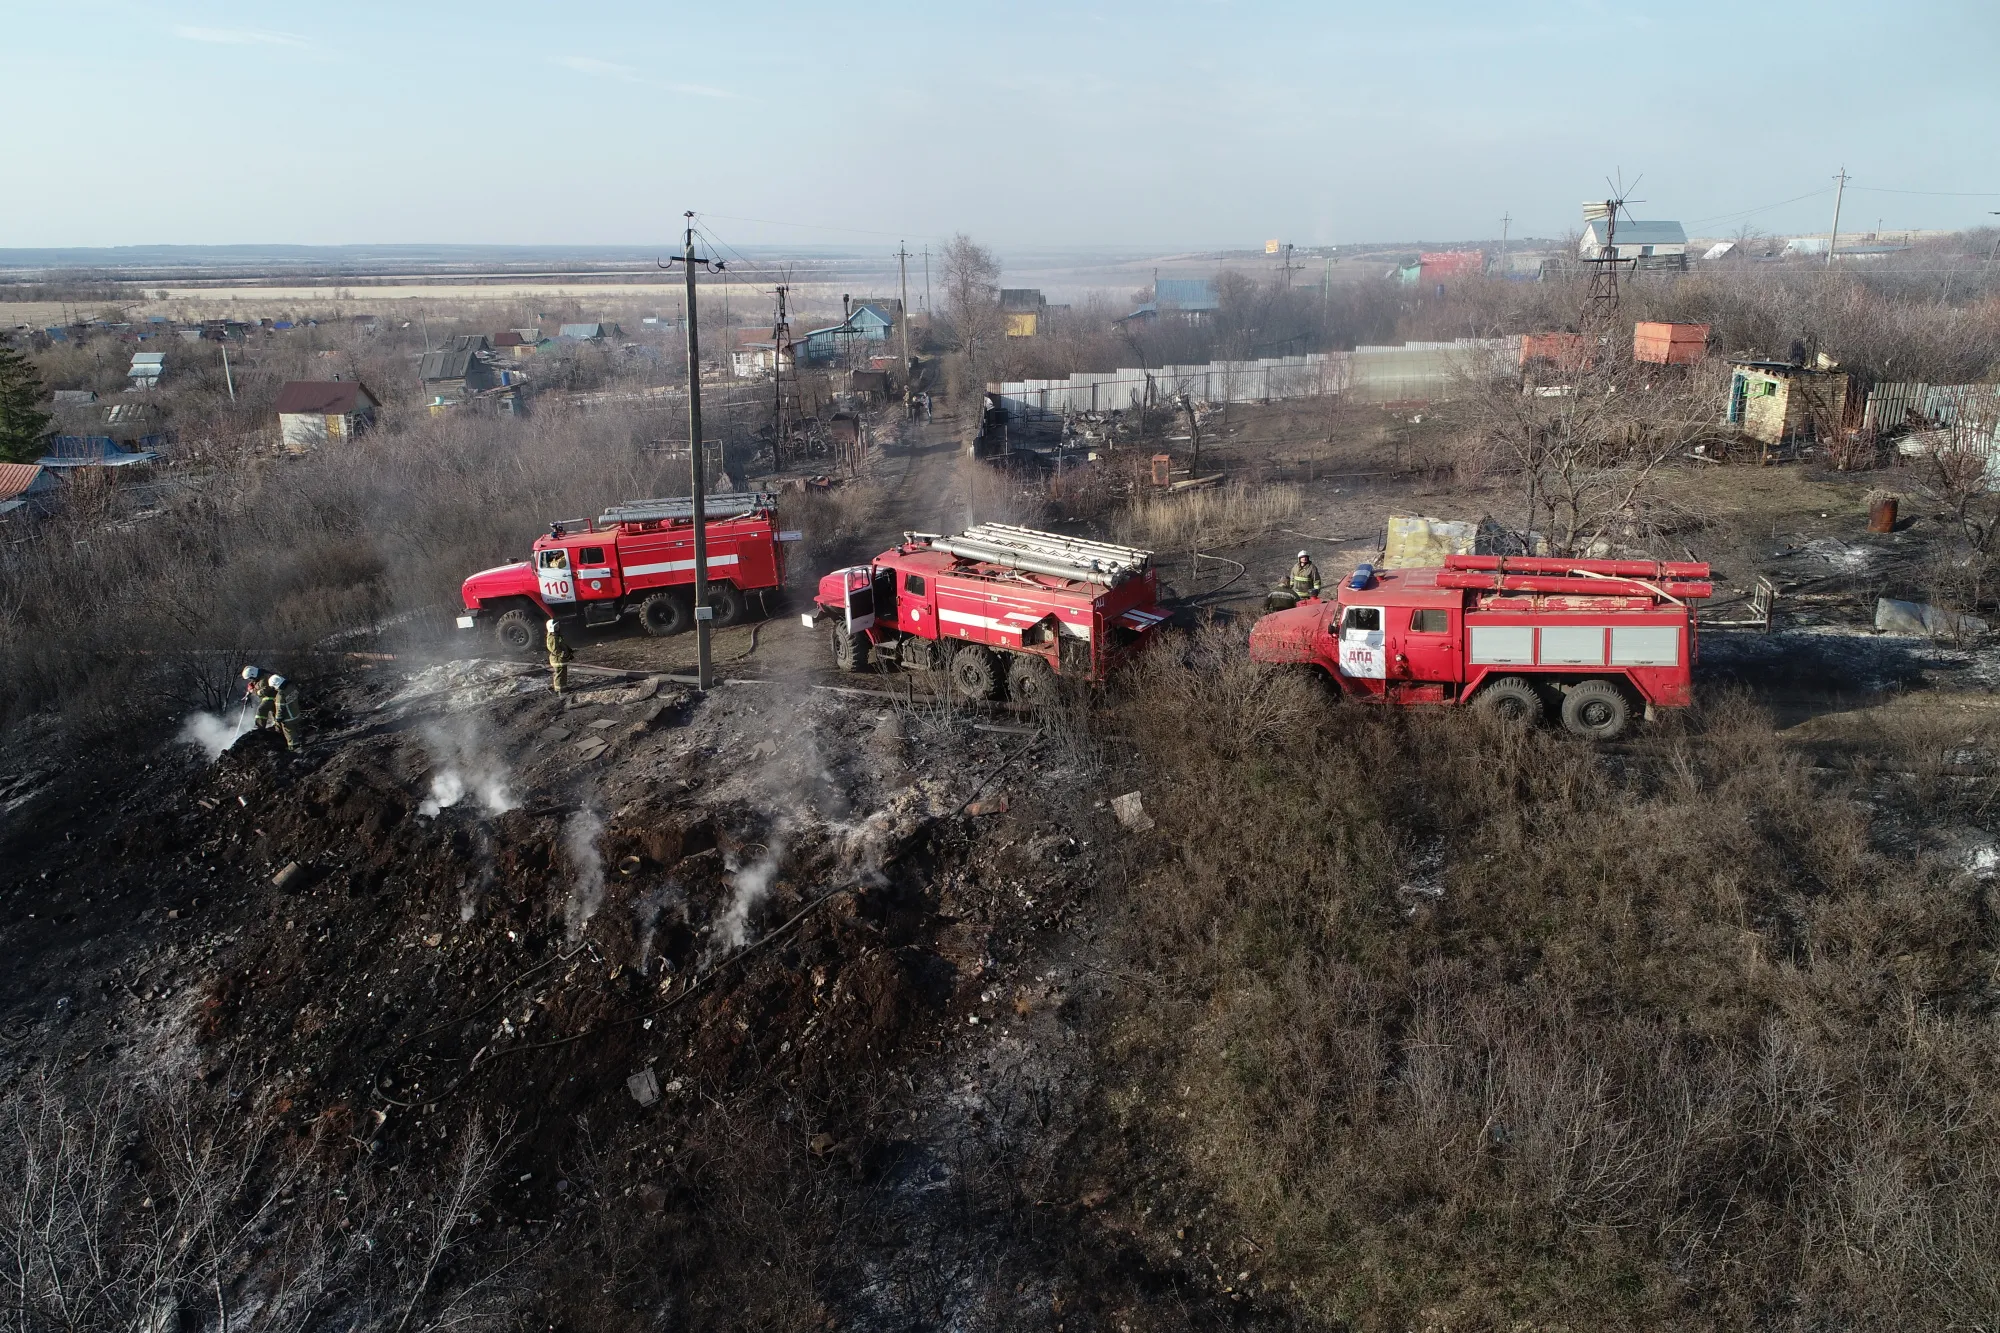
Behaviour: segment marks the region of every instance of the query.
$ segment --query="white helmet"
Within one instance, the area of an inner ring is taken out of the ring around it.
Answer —
[[[549,618],[546,622],[546,630],[553,633],[557,628],[557,621],[553,618]]]
[[[254,665],[246,665],[241,672],[241,678],[247,681],[254,681],[260,676],[260,669]]]
[[[1305,560],[1309,558],[1309,553],[1305,550],[1301,550],[1297,552],[1296,559]]]
[[[286,682],[286,678],[278,674],[273,674],[269,679],[270,685],[274,688],[282,688]]]

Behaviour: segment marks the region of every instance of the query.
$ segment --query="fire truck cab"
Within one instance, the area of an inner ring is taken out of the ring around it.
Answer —
[[[969,698],[993,698],[1002,691],[1021,703],[1048,703],[1061,679],[1100,683],[1115,666],[1147,643],[1168,615],[1157,606],[1157,583],[1149,552],[1003,524],[982,524],[953,537],[915,532],[868,564],[833,571],[821,579],[816,599],[819,610],[801,617],[810,628],[823,617],[831,623],[835,666],[856,672],[879,658],[907,670],[948,671],[955,689]]]
[[[1315,599],[1259,619],[1251,633],[1252,660],[1313,667],[1349,697],[1403,705],[1474,703],[1508,719],[1530,724],[1554,713],[1573,734],[1606,741],[1625,733],[1634,712],[1689,705],[1697,640],[1691,602],[1712,594],[1707,564],[1487,556],[1449,556],[1442,567],[1378,571],[1364,564],[1341,583],[1333,600]]]

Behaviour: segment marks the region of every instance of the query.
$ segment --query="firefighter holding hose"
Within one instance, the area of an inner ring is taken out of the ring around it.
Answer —
[[[546,623],[545,643],[551,675],[551,688],[554,693],[560,694],[566,691],[569,664],[575,654],[562,635],[555,619],[550,617]]]
[[[258,730],[273,729],[279,733],[288,750],[296,750],[295,737],[289,724],[295,717],[295,710],[285,696],[286,678],[279,673],[266,674],[253,665],[243,668],[246,703],[254,706],[254,725]]]

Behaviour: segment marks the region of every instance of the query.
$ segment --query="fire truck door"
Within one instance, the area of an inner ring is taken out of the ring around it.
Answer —
[[[569,603],[576,600],[576,586],[573,578],[567,549],[558,547],[537,552],[536,571],[540,594],[543,602],[551,606],[560,603]]]
[[[619,595],[620,585],[617,571],[607,558],[607,549],[603,547],[584,547],[577,550],[575,576],[580,597],[586,600],[610,599]]]
[[[873,571],[869,566],[851,568],[845,571],[845,625],[847,633],[854,634],[873,628],[876,619]]]
[[[1420,682],[1456,683],[1461,677],[1457,613],[1447,608],[1418,608],[1410,610],[1394,609],[1389,614],[1395,617],[1407,617],[1407,624],[1391,624],[1392,677]]]
[[[1339,669],[1343,675],[1359,679],[1382,680],[1386,674],[1383,624],[1384,610],[1379,607],[1347,606],[1344,611],[1340,626]]]

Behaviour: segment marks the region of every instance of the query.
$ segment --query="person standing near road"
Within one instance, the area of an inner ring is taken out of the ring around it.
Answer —
[[[562,635],[555,619],[551,618],[546,621],[545,643],[551,675],[551,688],[554,693],[561,694],[566,690],[569,663],[575,654]]]

